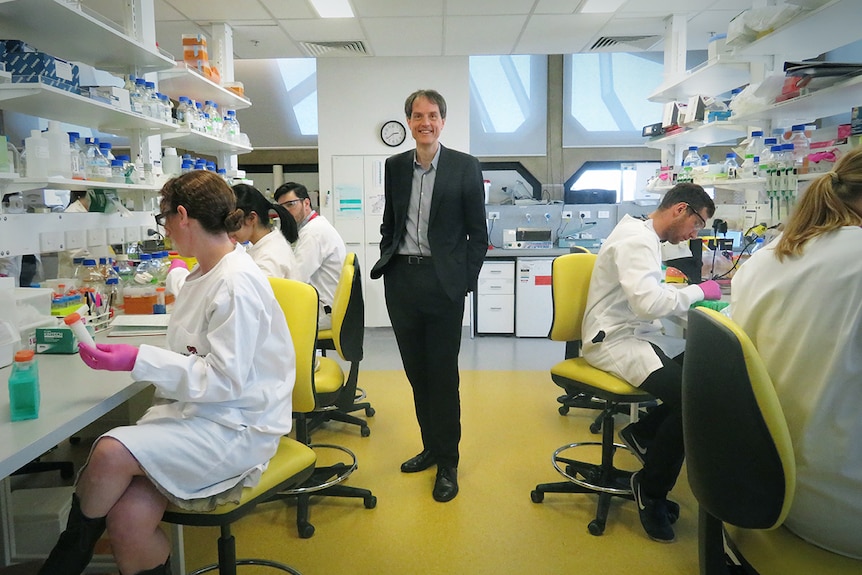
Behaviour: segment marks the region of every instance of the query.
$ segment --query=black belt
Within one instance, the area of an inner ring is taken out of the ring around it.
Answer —
[[[432,265],[432,259],[430,256],[408,255],[398,254],[395,256],[397,260],[410,265]]]

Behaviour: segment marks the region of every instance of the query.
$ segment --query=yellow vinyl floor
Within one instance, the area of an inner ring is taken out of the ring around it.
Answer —
[[[640,526],[634,502],[614,499],[605,533],[598,537],[588,534],[587,525],[595,514],[596,496],[576,494],[547,494],[542,504],[532,503],[530,493],[537,483],[562,480],[551,464],[552,451],[560,445],[578,441],[599,441],[587,428],[597,412],[577,409],[561,417],[555,398],[562,392],[550,381],[548,371],[462,371],[461,391],[463,434],[459,472],[460,494],[445,505],[431,499],[435,468],[416,474],[402,474],[398,466],[421,449],[409,385],[401,370],[360,370],[360,382],[377,414],[368,419],[372,435],[362,438],[356,427],[333,422],[313,434],[314,442],[342,444],[357,453],[359,468],[346,483],[371,489],[379,500],[376,509],[366,510],[359,499],[312,498],[311,521],[317,531],[309,540],[297,537],[294,506],[281,500],[263,505],[234,526],[239,557],[259,557],[288,563],[305,575],[452,574],[464,575],[594,573],[654,575],[692,575],[697,573],[697,510],[684,473],[670,497],[681,504],[681,516],[676,525],[677,542],[662,545],[648,539]],[[184,528],[188,570],[216,561],[217,528]],[[618,458],[622,467],[637,469],[637,460],[625,453]],[[243,567],[240,575],[275,573],[262,567]],[[617,428],[625,424],[627,418],[618,415]]]

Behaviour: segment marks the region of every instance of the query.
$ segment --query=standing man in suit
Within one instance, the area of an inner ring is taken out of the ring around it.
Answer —
[[[407,376],[413,389],[414,403],[423,443],[423,451],[402,464],[401,471],[407,473],[423,471],[436,464],[437,473],[432,495],[437,502],[451,501],[458,493],[457,471],[461,431],[458,360],[462,330],[465,294],[475,289],[488,244],[484,207],[484,191],[482,173],[478,160],[470,155],[443,147],[438,141],[446,120],[446,101],[435,90],[419,90],[410,95],[404,104],[407,122],[416,144],[415,149],[387,158],[385,166],[385,205],[381,229],[380,258],[371,271],[372,280],[384,276],[386,304]]]

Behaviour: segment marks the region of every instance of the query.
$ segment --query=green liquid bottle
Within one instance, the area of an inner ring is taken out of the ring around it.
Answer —
[[[32,350],[19,350],[15,355],[12,371],[8,381],[10,402],[11,422],[38,418],[40,402],[40,394],[38,370],[38,365]]]

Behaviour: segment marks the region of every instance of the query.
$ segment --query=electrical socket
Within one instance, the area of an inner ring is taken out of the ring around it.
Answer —
[[[586,219],[591,217],[591,212],[587,211],[579,211],[579,218],[582,219]]]
[[[572,211],[567,210],[562,212],[562,219],[565,220],[571,220],[573,216],[573,215]]]
[[[544,212],[544,218],[546,222],[550,222],[551,218],[551,214],[546,212],[545,214]]]
[[[490,211],[488,214],[488,219],[491,220],[496,220],[500,218],[500,212],[494,211]]]

